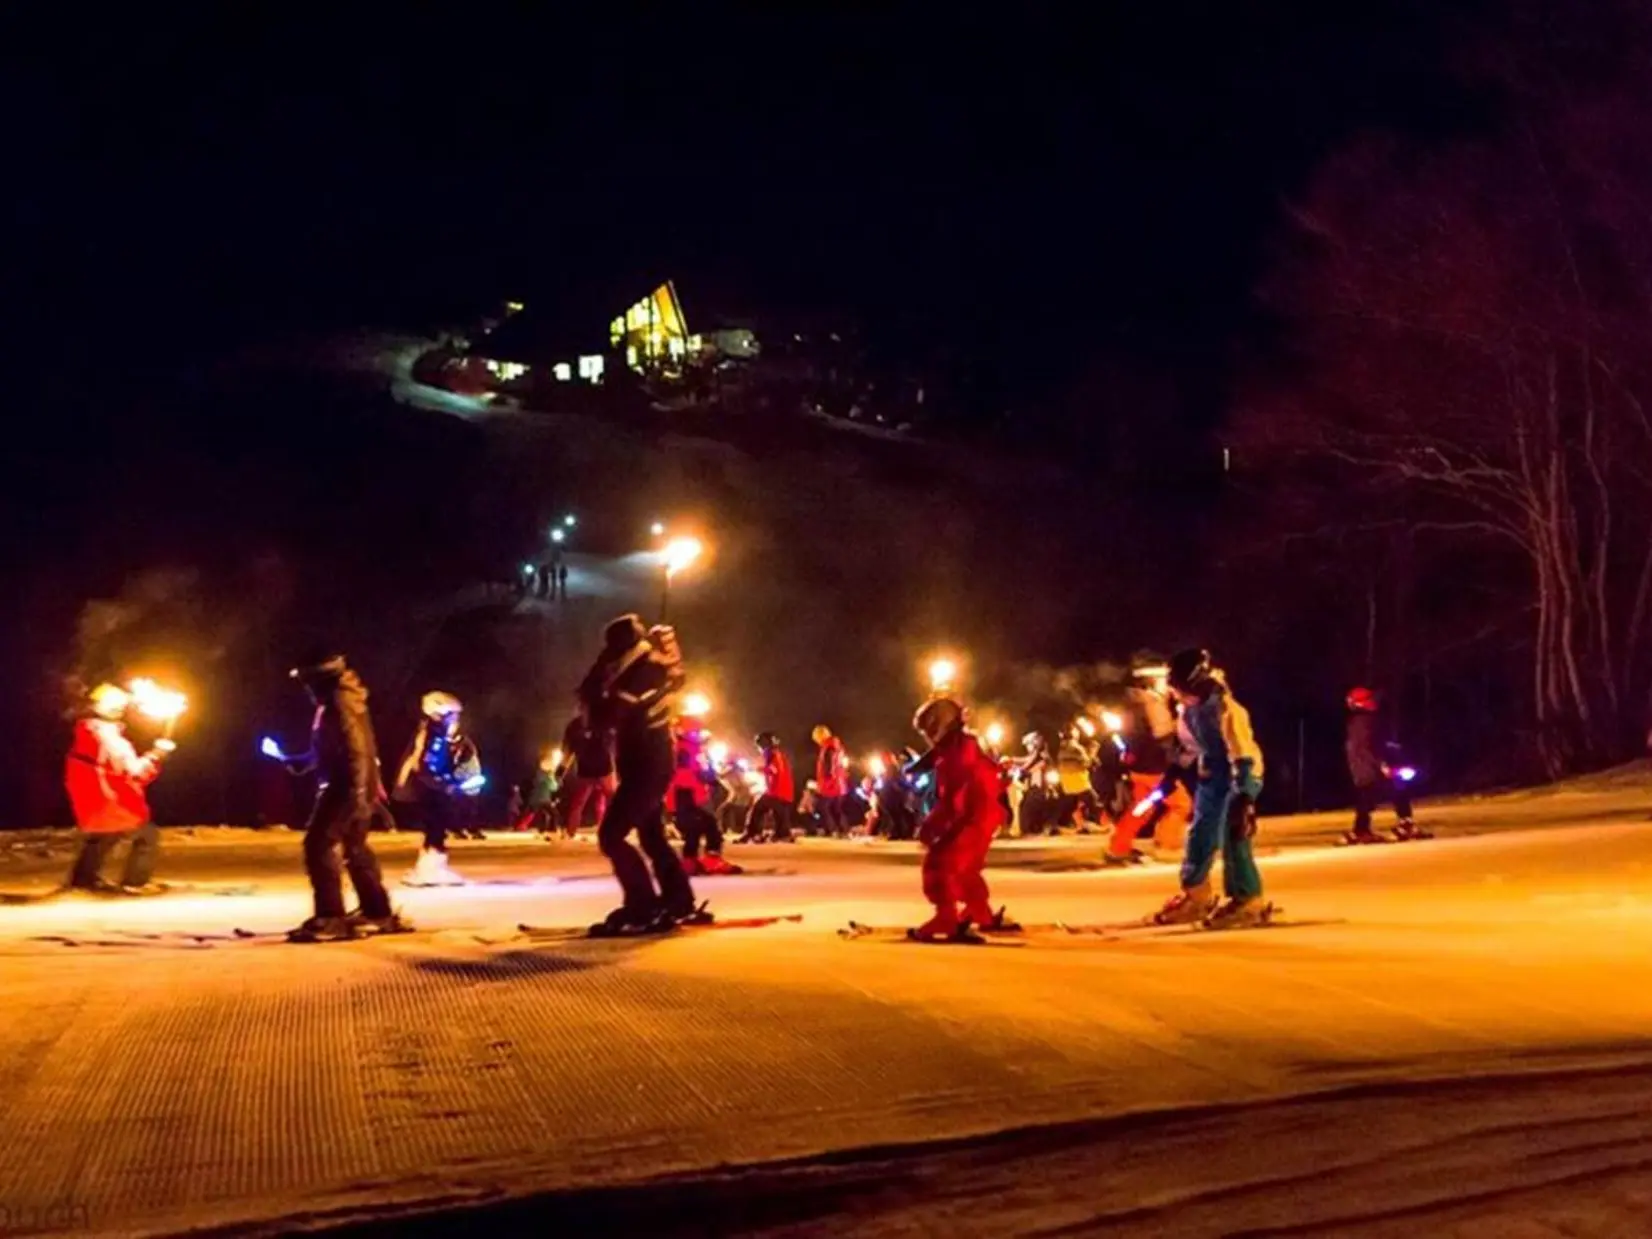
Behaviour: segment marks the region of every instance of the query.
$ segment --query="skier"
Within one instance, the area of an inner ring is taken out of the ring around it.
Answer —
[[[554,751],[546,750],[541,755],[523,807],[522,814],[516,825],[518,831],[536,830],[545,838],[553,837],[557,826],[556,803],[559,790],[558,773],[558,756]],[[569,837],[573,837],[574,832],[570,827],[566,832]]]
[[[1271,905],[1263,898],[1261,878],[1254,859],[1252,841],[1256,827],[1255,802],[1262,788],[1263,757],[1253,735],[1249,714],[1233,695],[1222,671],[1213,666],[1207,650],[1190,648],[1172,658],[1167,681],[1182,705],[1187,731],[1197,752],[1197,780],[1192,821],[1181,871],[1181,889],[1153,918],[1160,925],[1203,921],[1212,928],[1257,923],[1269,916]],[[1219,907],[1211,889],[1210,874],[1218,850],[1223,858],[1225,901]]]
[[[674,724],[675,765],[671,786],[673,819],[683,842],[682,868],[688,875],[736,873],[738,869],[721,856],[723,841],[722,832],[709,806],[715,775],[706,751],[710,733],[692,720],[677,719]],[[706,854],[701,858],[702,845]]]
[[[999,768],[983,751],[976,737],[964,727],[963,706],[948,696],[936,696],[919,709],[913,723],[929,743],[936,791],[935,804],[919,828],[919,839],[926,849],[922,867],[924,896],[935,906],[934,916],[910,934],[915,938],[934,942],[966,934],[969,926],[991,928],[999,925],[982,872],[991,841],[1005,820]]]
[[[886,838],[892,841],[907,841],[916,838],[919,824],[913,781],[904,768],[905,756],[890,752],[882,755],[884,773],[878,778],[875,791],[880,828]]]
[[[1431,833],[1416,826],[1408,791],[1400,774],[1403,758],[1398,744],[1383,737],[1379,719],[1380,702],[1376,693],[1368,688],[1355,686],[1346,696],[1347,719],[1345,737],[1345,754],[1355,793],[1355,816],[1353,828],[1342,837],[1345,844],[1383,843],[1386,838],[1372,828],[1372,813],[1385,799],[1392,804],[1397,820],[1393,831],[1394,839],[1403,840],[1429,838]]]
[[[480,777],[476,748],[460,730],[462,703],[450,693],[434,690],[421,697],[421,719],[400,765],[396,786],[396,798],[414,806],[425,838],[414,870],[402,880],[406,886],[440,886],[463,885],[463,879],[451,870],[447,850],[447,836],[461,826],[460,803],[467,781]]]
[[[623,891],[623,904],[590,930],[594,937],[666,931],[683,921],[710,916],[697,907],[690,883],[665,834],[664,799],[673,779],[674,757],[670,729],[672,699],[686,680],[674,631],[663,625],[647,630],[635,614],[615,618],[605,629],[603,650],[578,690],[594,729],[614,732],[618,785],[599,827],[598,840]],[[648,864],[626,838],[635,829]],[[651,865],[658,891],[648,874]]]
[[[1092,772],[1096,763],[1097,745],[1084,728],[1094,729],[1092,724],[1087,719],[1071,726],[1062,739],[1057,758],[1061,797],[1055,815],[1055,824],[1060,827],[1072,826],[1081,834],[1094,833],[1093,820],[1099,819],[1100,803],[1093,785]]]
[[[762,758],[762,791],[753,804],[747,818],[740,842],[759,842],[765,839],[776,842],[792,842],[791,817],[795,786],[791,764],[776,733],[763,731],[754,738]],[[765,827],[765,821],[773,823]]]
[[[1118,816],[1103,862],[1113,867],[1142,863],[1143,855],[1135,845],[1139,838],[1154,838],[1161,823],[1173,812],[1177,826],[1184,823],[1192,782],[1184,792],[1182,776],[1191,772],[1184,762],[1184,749],[1177,740],[1177,720],[1156,675],[1149,678],[1138,669],[1126,694],[1122,731],[1132,807]],[[1153,667],[1147,669],[1158,673],[1163,668]]]
[[[65,763],[65,785],[80,835],[80,845],[67,883],[70,888],[105,894],[153,894],[165,889],[151,881],[158,847],[158,833],[147,802],[146,788],[159,776],[164,757],[176,748],[173,740],[158,738],[149,752],[140,757],[125,732],[124,717],[131,700],[127,691],[107,682],[94,688],[89,695],[90,715],[77,721]],[[130,844],[120,884],[108,883],[101,874],[109,853],[123,840]]]
[[[814,780],[815,804],[823,834],[841,837],[846,834],[843,799],[848,793],[847,775],[843,742],[826,725],[817,725],[812,732],[812,738],[817,747],[816,775]]]
[[[602,821],[614,784],[614,764],[611,733],[592,725],[588,708],[580,702],[576,715],[565,728],[562,740],[565,763],[561,773],[565,789],[564,828],[570,838],[575,837],[583,824],[587,803],[593,805],[593,815],[598,822]]]
[[[413,927],[392,908],[368,834],[375,819],[388,816],[374,732],[367,706],[368,691],[342,654],[323,652],[307,660],[289,674],[305,687],[316,707],[308,753],[282,760],[291,774],[318,773],[320,783],[303,842],[306,870],[314,897],[314,915],[288,936],[294,942],[318,942],[352,938],[360,932],[407,932]],[[340,851],[361,907],[356,914],[347,916],[343,900]]]
[[[1047,777],[1054,768],[1046,740],[1040,732],[1032,731],[1022,737],[1023,755],[1010,759],[1008,765],[1012,775],[1022,788],[1022,794],[1013,801],[1016,812],[1014,827],[1019,835],[1033,835],[1053,826],[1052,800]]]

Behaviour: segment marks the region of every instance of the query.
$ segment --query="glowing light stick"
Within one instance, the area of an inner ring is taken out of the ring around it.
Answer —
[[[286,756],[276,741],[271,737],[266,736],[260,740],[260,751],[263,756],[279,761],[287,760]]]
[[[1139,817],[1145,817],[1155,804],[1162,802],[1166,798],[1161,790],[1156,789],[1135,806],[1132,811],[1132,816]]]

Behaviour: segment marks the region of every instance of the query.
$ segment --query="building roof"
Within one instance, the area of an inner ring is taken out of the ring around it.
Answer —
[[[493,332],[472,341],[471,353],[495,361],[534,365],[570,362],[579,356],[605,353],[610,350],[609,326],[613,319],[668,280],[628,275],[609,275],[587,279],[571,278],[539,294],[523,296],[524,309],[501,323]]]

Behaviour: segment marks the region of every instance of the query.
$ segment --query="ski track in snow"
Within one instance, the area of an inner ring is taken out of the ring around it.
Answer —
[[[602,869],[592,846],[516,839],[454,845],[455,868],[485,882],[396,895],[427,934],[305,947],[229,938],[232,927],[277,931],[306,914],[296,834],[216,831],[166,837],[161,876],[185,883],[257,883],[247,897],[195,891],[136,901],[65,900],[0,908],[0,961],[8,1004],[0,1029],[0,1233],[48,1233],[71,1215],[90,1233],[125,1234],[256,1223],[409,1228],[386,1209],[475,1203],[477,1225],[601,1231],[881,1234],[1527,1235],[1652,1233],[1652,834],[1640,823],[1652,786],[1632,784],[1439,808],[1440,840],[1377,850],[1318,847],[1340,818],[1263,824],[1284,853],[1263,863],[1270,895],[1304,924],[1284,933],[1145,935],[1011,950],[884,950],[837,940],[848,920],[896,926],[921,916],[913,848],[850,842],[730,850],[742,864],[788,871],[697,884],[725,917],[802,913],[802,924],[625,941],[536,943],[513,934],[515,924],[586,924],[614,902]],[[1099,850],[1093,839],[1013,842],[994,850],[993,893],[1024,921],[1118,921],[1156,905],[1174,883],[1174,868],[1052,874],[1039,867]],[[59,869],[61,846],[34,840],[0,854],[0,888],[38,888]],[[391,877],[411,863],[414,838],[379,843]]]

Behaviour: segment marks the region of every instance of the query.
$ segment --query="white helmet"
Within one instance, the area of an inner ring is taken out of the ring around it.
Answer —
[[[438,690],[425,693],[421,700],[421,712],[427,718],[433,721],[438,721],[461,712],[463,708],[460,699],[449,693]]]
[[[108,720],[118,720],[124,715],[130,703],[130,694],[118,686],[108,682],[97,685],[88,695],[92,709],[98,717]]]

